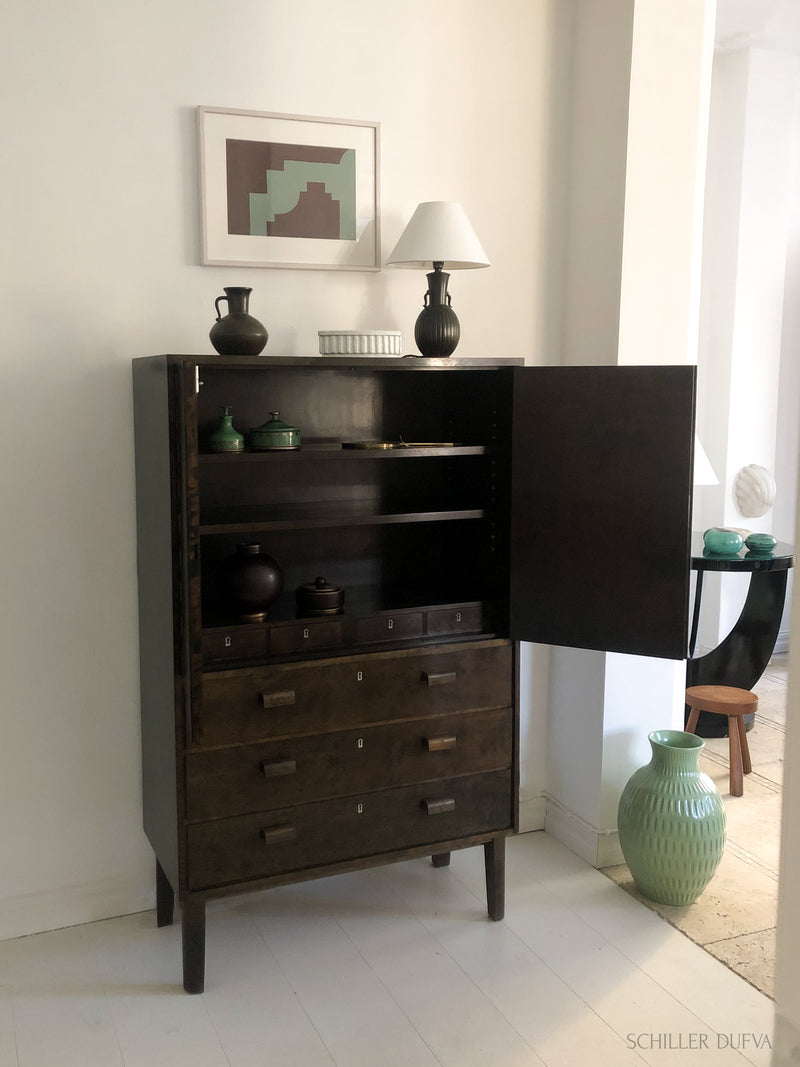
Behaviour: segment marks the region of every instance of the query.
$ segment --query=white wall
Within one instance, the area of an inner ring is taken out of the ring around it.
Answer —
[[[699,375],[698,429],[721,484],[700,490],[696,496],[694,529],[700,531],[715,524],[772,532],[780,541],[794,542],[799,431],[797,413],[800,396],[800,323],[796,295],[800,279],[798,165],[800,150],[800,57],[795,54],[747,47],[716,54],[714,65],[705,222]],[[704,613],[699,643],[708,650],[729,632],[739,614],[747,590],[748,576],[710,575],[703,594]],[[734,501],[733,482],[740,468],[751,463],[761,464],[774,474],[777,487],[775,506],[762,517],[742,517]],[[784,649],[788,641],[788,610],[781,640]]]
[[[569,132],[564,282],[563,363],[582,365],[616,364],[618,349],[627,138],[634,0],[576,0],[572,84],[568,125]]]
[[[787,731],[784,755],[785,769],[782,803],[782,826],[778,920],[776,947],[776,1005],[774,1051],[772,1062],[775,1067],[795,1067],[800,1061],[800,909],[798,905],[797,888],[800,877],[800,758],[800,646],[795,642],[790,654],[789,685],[787,705]],[[800,632],[800,582],[795,582],[791,607],[792,628],[794,633]],[[800,528],[800,508],[798,508],[796,527]],[[800,483],[797,494],[800,500]]]
[[[158,351],[208,352],[214,300],[225,283],[253,286],[251,309],[270,329],[269,353],[315,353],[318,328],[401,328],[410,346],[425,279],[409,271],[365,273],[200,267],[194,106],[200,104],[382,122],[382,211],[384,256],[419,200],[443,198],[462,200],[493,263],[489,270],[457,273],[450,284],[463,329],[459,354],[525,355],[532,362],[546,361],[545,340],[557,334],[549,314],[550,248],[558,246],[548,193],[559,185],[552,150],[565,126],[556,109],[563,5],[554,0],[444,0],[435,6],[415,0],[393,5],[364,0],[223,3],[219,0],[74,0],[68,5],[31,0],[5,11],[0,68],[4,166],[0,295],[4,336],[0,364],[3,405],[1,576],[3,599],[0,677],[0,838],[3,842],[0,937],[145,907],[151,898],[152,858],[140,827],[138,689],[130,358]]]
[[[602,4],[581,0],[576,4],[575,67],[565,285],[565,363],[686,364],[696,361],[699,310],[702,207],[713,45],[714,3],[694,0],[612,0]],[[680,726],[683,714],[685,663],[558,648],[551,656],[546,828],[589,861],[601,867],[622,861],[616,834],[617,806],[622,787],[636,768],[649,759],[648,734],[654,729]]]
[[[618,362],[622,364],[696,364],[699,325],[703,206],[711,83],[715,5],[714,0],[648,0],[635,5],[626,168]]]
[[[780,487],[773,510],[774,531],[781,539],[791,541],[796,530],[796,492],[791,491],[797,486],[800,464],[800,419],[797,412],[800,407],[800,281],[800,117],[794,124],[793,152],[790,164],[786,248],[785,283],[782,322],[780,373],[778,389],[777,434],[775,461],[776,482]],[[800,114],[800,57],[796,57],[797,73],[795,106]]]

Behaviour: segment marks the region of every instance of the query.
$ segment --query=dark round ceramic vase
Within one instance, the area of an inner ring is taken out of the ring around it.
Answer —
[[[224,287],[224,294],[215,299],[217,319],[209,334],[212,345],[220,355],[258,355],[265,348],[269,335],[263,324],[249,313],[249,300],[252,289],[248,287]],[[220,311],[221,301],[227,302],[228,313],[222,317]]]
[[[266,616],[267,610],[280,596],[283,586],[283,573],[277,561],[269,555],[261,551],[261,544],[254,542],[239,544],[235,553],[222,562],[218,575],[218,589],[220,597],[241,621],[262,621]]]

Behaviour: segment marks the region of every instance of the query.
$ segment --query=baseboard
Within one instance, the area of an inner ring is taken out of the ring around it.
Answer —
[[[577,855],[596,868],[607,867],[625,863],[619,843],[617,830],[601,830],[562,806],[551,797],[546,797],[544,829]]]
[[[133,877],[104,879],[95,883],[83,884],[0,899],[0,940],[4,940],[148,910],[155,907],[154,889]]]
[[[546,799],[542,793],[527,795],[520,790],[519,809],[519,832],[528,832],[545,829]]]
[[[42,932],[149,910],[155,907],[154,887],[135,877],[118,877],[95,882],[0,899],[0,941]],[[529,832],[544,829],[594,866],[610,866],[622,862],[616,832],[598,831],[542,793],[527,795],[522,792],[519,804],[519,832]]]
[[[779,632],[773,652],[775,654],[779,654],[788,653],[790,646],[790,633],[788,630]]]

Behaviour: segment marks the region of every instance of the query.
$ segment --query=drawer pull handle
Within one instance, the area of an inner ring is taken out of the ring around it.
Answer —
[[[264,708],[272,708],[293,705],[295,704],[295,691],[279,691],[270,693],[262,692],[260,695],[261,703]]]
[[[456,803],[454,798],[439,798],[431,800],[423,800],[421,805],[425,808],[427,815],[431,816],[438,815],[454,811]]]
[[[456,681],[456,672],[446,672],[436,673],[422,671],[422,681],[429,686],[450,684]]]
[[[265,760],[261,761],[260,766],[262,772],[265,777],[275,777],[291,775],[296,773],[296,761],[292,759],[284,759],[280,760],[270,761]]]
[[[427,751],[432,752],[441,751],[455,748],[457,739],[455,735],[446,735],[448,736],[430,737],[423,738],[423,744]]]
[[[297,831],[295,826],[291,824],[285,824],[261,829],[260,833],[265,845],[271,845],[284,843],[295,840],[297,836]]]

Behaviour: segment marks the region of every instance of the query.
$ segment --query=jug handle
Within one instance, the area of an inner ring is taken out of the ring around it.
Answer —
[[[220,295],[215,300],[215,308],[217,316],[217,321],[219,321],[222,317],[220,313],[219,306],[220,301],[228,301],[228,297],[225,295]]]

